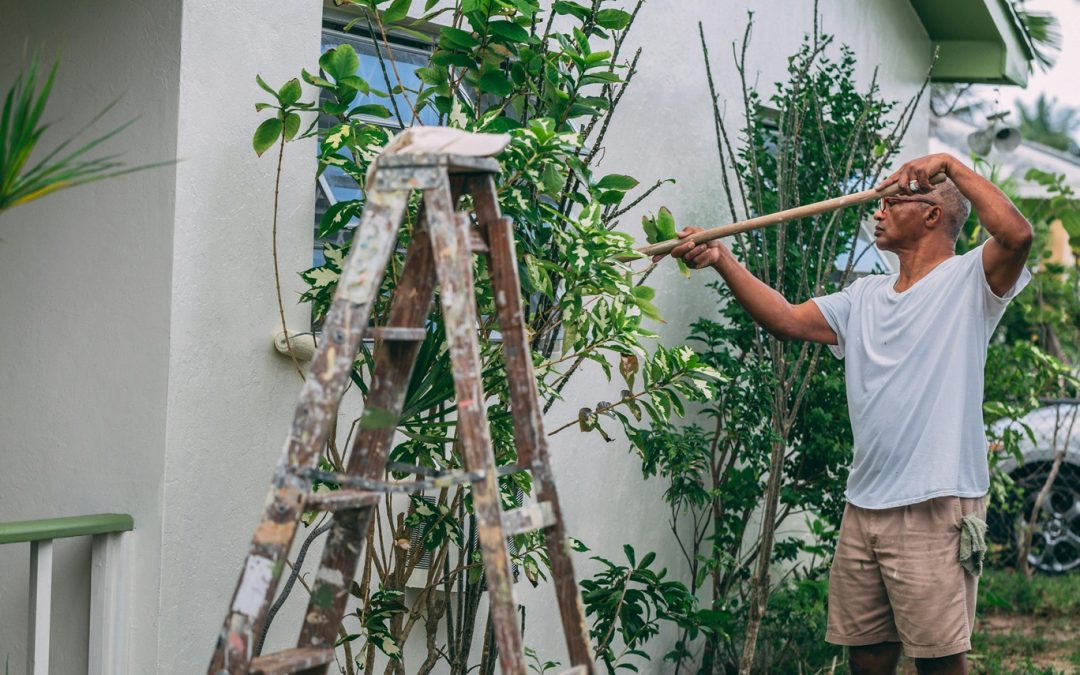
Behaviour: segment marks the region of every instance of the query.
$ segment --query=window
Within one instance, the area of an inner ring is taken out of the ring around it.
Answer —
[[[379,56],[381,52],[391,82],[396,83],[395,70],[406,90],[416,89],[421,85],[416,70],[427,65],[432,47],[416,39],[388,36],[394,63],[393,68],[386,58],[385,47],[381,39],[375,40],[367,30],[354,27],[345,32],[347,21],[334,19],[323,22],[321,54],[343,44],[351,44],[360,59],[357,74],[378,91],[386,87]],[[349,232],[358,222],[355,218],[346,229],[327,239],[318,238],[318,223],[329,206],[339,201],[357,199],[361,196],[357,184],[338,167],[329,166],[319,178],[316,185],[315,234],[313,260],[313,267],[324,265],[323,246],[326,241],[340,245],[350,236]],[[413,114],[404,93],[393,94],[394,105],[388,99],[372,93],[359,95],[353,105],[382,104],[393,110],[395,105],[407,127],[413,120]],[[397,116],[384,119],[376,117],[360,118],[398,132],[401,128]],[[429,107],[420,112],[416,122],[427,125],[438,124],[438,113]],[[321,133],[337,123],[331,116],[320,116],[319,125]]]

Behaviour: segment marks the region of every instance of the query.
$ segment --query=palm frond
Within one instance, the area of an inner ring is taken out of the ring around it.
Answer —
[[[1047,71],[1055,65],[1062,48],[1062,32],[1059,20],[1053,13],[1046,11],[1035,11],[1026,9],[1024,2],[1014,2],[1014,8],[1023,28],[1026,33],[1031,45],[1035,61],[1043,71]]]
[[[116,99],[106,106],[75,134],[60,143],[33,165],[28,164],[38,143],[50,126],[41,120],[52,89],[59,63],[53,63],[43,83],[39,83],[40,60],[35,53],[26,72],[18,77],[7,92],[0,116],[0,212],[60,190],[91,182],[174,163],[164,162],[128,167],[117,154],[86,159],[87,154],[122,132],[134,122],[129,121],[71,149],[78,139],[116,105]]]

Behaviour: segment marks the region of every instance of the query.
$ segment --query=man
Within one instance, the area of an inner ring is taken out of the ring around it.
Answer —
[[[1032,240],[1032,227],[1002,192],[950,155],[936,154],[907,162],[876,189],[897,184],[901,194],[883,199],[875,214],[875,245],[899,257],[898,274],[864,276],[840,292],[794,305],[749,273],[719,241],[681,244],[670,253],[694,268],[714,267],[755,321],[778,338],[826,343],[837,357],[845,358],[847,393],[855,446],[838,546],[831,569],[827,642],[849,646],[852,673],[894,673],[902,649],[915,660],[920,673],[966,673],[978,581],[958,561],[963,520],[971,515],[984,519],[989,478],[982,412],[983,375],[988,341],[1006,306],[1031,278],[1025,267]],[[963,256],[954,255],[956,241],[972,205],[991,239]],[[934,187],[929,177],[943,171],[950,179]],[[689,228],[678,234],[682,238],[701,229]]]

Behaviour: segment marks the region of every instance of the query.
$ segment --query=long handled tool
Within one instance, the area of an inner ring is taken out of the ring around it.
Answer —
[[[675,247],[687,241],[701,243],[732,235],[817,215],[895,195],[900,192],[900,185],[894,183],[882,190],[870,189],[753,218],[705,230],[681,239],[673,239],[634,249],[643,256],[651,256],[670,253]],[[931,184],[939,184],[947,180],[944,172],[933,175],[930,179]],[[624,261],[637,258],[619,257]]]

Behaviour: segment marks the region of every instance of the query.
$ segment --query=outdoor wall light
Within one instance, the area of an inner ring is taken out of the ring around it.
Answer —
[[[984,156],[989,154],[992,148],[996,148],[999,152],[1006,153],[1016,149],[1019,145],[1022,139],[1019,129],[1009,126],[998,126],[1010,112],[1006,111],[991,115],[987,118],[988,124],[986,128],[978,130],[968,135],[967,140],[968,146],[975,155]]]

